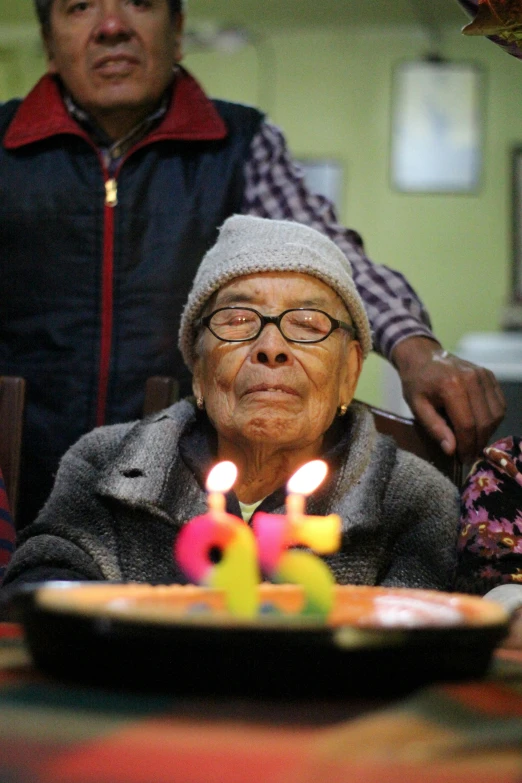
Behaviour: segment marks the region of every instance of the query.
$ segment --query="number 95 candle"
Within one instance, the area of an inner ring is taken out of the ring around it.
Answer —
[[[221,462],[214,467],[207,478],[208,512],[189,521],[181,530],[175,543],[174,556],[187,577],[194,583],[209,587],[222,588],[225,592],[227,610],[236,617],[251,618],[257,615],[259,601],[257,588],[260,578],[257,556],[257,547],[252,531],[242,519],[227,513],[224,493],[230,489],[237,477],[237,469],[232,462]]]

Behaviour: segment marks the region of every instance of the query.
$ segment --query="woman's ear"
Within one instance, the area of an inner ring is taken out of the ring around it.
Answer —
[[[342,367],[339,388],[339,405],[349,405],[353,398],[362,369],[363,360],[362,355],[362,350],[360,344],[357,340],[351,340],[348,344],[346,353],[346,357]]]
[[[193,370],[193,374],[192,385],[193,393],[196,398],[203,397],[204,399],[204,394],[203,385],[201,379],[201,361],[198,359],[196,359]]]

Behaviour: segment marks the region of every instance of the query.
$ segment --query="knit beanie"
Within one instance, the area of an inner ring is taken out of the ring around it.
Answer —
[[[344,254],[327,236],[308,226],[296,222],[273,220],[244,215],[234,215],[226,220],[221,229],[216,243],[205,255],[200,265],[182,315],[178,343],[187,367],[192,370],[194,364],[195,324],[209,298],[225,284],[236,278],[254,273],[275,272],[295,272],[319,278],[341,297],[352,319],[365,358],[372,348],[370,327],[364,306],[353,281],[351,266]]]

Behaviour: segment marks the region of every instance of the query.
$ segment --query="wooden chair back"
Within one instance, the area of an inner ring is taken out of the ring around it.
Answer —
[[[170,406],[179,399],[179,383],[175,378],[164,376],[154,376],[147,379],[145,389],[145,396],[143,410],[144,417],[160,411]]]
[[[432,440],[420,424],[415,420],[397,415],[390,412],[362,402],[373,415],[377,431],[381,433],[392,437],[400,448],[415,454],[431,463],[459,487],[462,482],[462,465],[456,456],[448,456],[440,448],[437,443]],[[158,376],[147,379],[145,394],[144,415],[149,415],[165,408],[177,401],[179,394],[179,385],[174,378]]]
[[[12,513],[13,521],[16,517],[20,471],[24,407],[25,399],[25,380],[19,377],[7,376],[0,376],[0,464]]]
[[[365,403],[360,403],[365,405],[372,412],[377,430],[380,434],[390,435],[401,449],[411,452],[429,462],[450,479],[457,487],[461,486],[463,478],[463,466],[456,455],[450,456],[446,455],[439,446],[428,434],[419,422],[413,419],[401,416]]]

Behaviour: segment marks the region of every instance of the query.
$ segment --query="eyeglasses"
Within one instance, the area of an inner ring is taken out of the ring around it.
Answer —
[[[266,316],[251,308],[233,307],[226,307],[213,311],[210,315],[203,317],[196,322],[196,328],[202,325],[208,328],[215,337],[226,342],[243,342],[256,339],[267,324],[274,324],[286,340],[297,343],[317,343],[323,341],[335,330],[341,328],[355,336],[354,327],[329,315],[321,310],[302,308],[289,309],[277,316]]]

